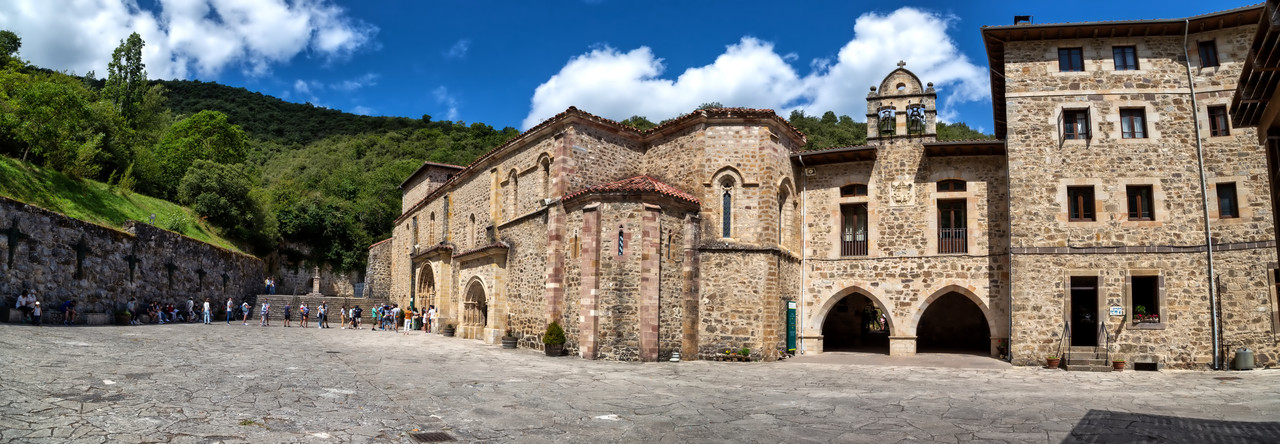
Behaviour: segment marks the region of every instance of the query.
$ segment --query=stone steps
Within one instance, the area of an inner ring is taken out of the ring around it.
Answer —
[[[1093,346],[1070,346],[1066,352],[1062,364],[1063,368],[1068,371],[1099,372],[1108,372],[1113,371],[1111,364],[1107,361],[1105,351]]]

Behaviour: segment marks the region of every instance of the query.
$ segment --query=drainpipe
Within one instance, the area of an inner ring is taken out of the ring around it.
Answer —
[[[1218,296],[1215,284],[1215,275],[1213,250],[1207,193],[1207,181],[1205,172],[1201,132],[1198,116],[1198,107],[1187,45],[1189,41],[1189,19],[1184,19],[1184,57],[1192,104],[1192,119],[1195,131],[1197,159],[1200,178],[1205,241],[1206,245],[1209,296],[1211,308],[1212,332],[1212,351],[1213,355],[1212,368],[1216,370],[1221,370],[1220,355],[1221,355],[1220,316],[1218,305]]]
[[[806,324],[803,313],[804,309],[803,297],[804,293],[807,261],[807,203],[807,175],[805,166],[803,162],[803,154],[798,154],[798,160],[801,165],[801,211],[802,215],[801,238],[802,242],[801,251],[801,266],[800,287],[796,297],[798,298],[797,305],[797,355],[804,354],[805,348],[803,339],[801,334],[804,330],[803,326]]]
[[[1006,336],[1006,361],[1011,363],[1013,354],[1012,313],[1015,269],[1013,262],[1012,244],[1013,222],[1011,206],[1012,197],[1006,196],[1006,208],[1007,224],[1006,229],[1009,233],[1006,246],[1006,255],[1008,259],[1008,268],[1009,280],[1005,290],[1009,293],[1006,299],[1006,321],[1007,325]],[[1007,196],[1011,185],[1011,172],[1009,167],[1007,133],[1006,131],[1006,151],[1005,155],[1006,159],[1006,181],[1005,188]],[[988,195],[988,204],[990,203]]]

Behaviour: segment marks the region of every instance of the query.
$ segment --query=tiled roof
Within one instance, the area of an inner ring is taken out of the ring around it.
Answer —
[[[388,238],[370,245],[369,248],[372,248],[376,246],[387,242],[392,240],[394,238]]]
[[[561,200],[566,201],[588,194],[621,194],[646,192],[660,194],[697,205],[699,204],[698,199],[691,194],[646,175],[641,175],[613,182],[593,186],[566,194]]]

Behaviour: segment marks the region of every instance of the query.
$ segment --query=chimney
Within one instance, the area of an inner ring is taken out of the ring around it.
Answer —
[[[1028,15],[1018,15],[1014,17],[1014,25],[1032,24],[1032,16]]]

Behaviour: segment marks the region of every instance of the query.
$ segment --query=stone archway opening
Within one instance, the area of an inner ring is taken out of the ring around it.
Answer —
[[[981,308],[966,296],[956,292],[949,292],[930,303],[921,316],[917,328],[917,352],[946,353],[971,353],[986,356],[991,354],[990,329],[986,318]]]
[[[834,304],[825,317],[822,328],[823,341],[822,352],[835,352],[846,351],[889,354],[889,318],[878,306],[866,296],[858,293],[850,293]]]
[[[481,338],[481,334],[487,325],[488,311],[488,307],[487,298],[483,286],[477,281],[473,281],[467,291],[464,303],[464,308],[463,317],[461,321],[461,329],[464,333],[464,337],[471,338]]]
[[[415,307],[425,307],[429,305],[438,305],[436,301],[436,287],[432,267],[428,264],[423,264],[418,271],[418,281],[415,293]]]

